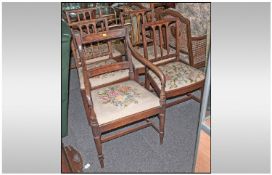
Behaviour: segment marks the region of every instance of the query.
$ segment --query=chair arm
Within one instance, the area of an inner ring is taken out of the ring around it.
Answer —
[[[192,48],[194,56],[196,54],[200,55],[204,54],[205,56],[206,52],[206,47],[207,43],[206,39],[207,41],[207,35],[203,35],[203,36],[190,37],[192,38],[191,42],[192,40]]]
[[[166,80],[165,76],[161,70],[155,65],[147,59],[145,58],[136,51],[133,47],[130,41],[128,39],[127,41],[129,48],[130,51],[132,55],[133,56],[144,65],[146,66],[153,72],[158,76],[161,82],[161,89],[160,96],[161,100],[165,100],[165,86]]]

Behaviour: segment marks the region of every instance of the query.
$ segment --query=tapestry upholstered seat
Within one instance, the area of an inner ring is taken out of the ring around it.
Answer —
[[[188,65],[181,62],[171,62],[166,64],[158,66],[164,74],[166,78],[166,82],[165,91],[168,91],[180,88],[191,85],[198,82],[203,81],[205,78],[205,73],[201,71]],[[161,88],[161,84],[159,79],[153,72],[149,71],[149,74],[155,82],[159,88]]]
[[[134,81],[127,81],[108,86],[101,88],[96,89],[91,92],[94,109],[96,113],[97,120],[99,125],[121,118],[143,111],[156,107],[160,106],[159,98],[155,95]]]

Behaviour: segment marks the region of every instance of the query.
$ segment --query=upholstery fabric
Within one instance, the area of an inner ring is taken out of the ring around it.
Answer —
[[[136,82],[131,80],[97,89],[91,92],[94,109],[99,125],[106,123],[140,112],[156,107],[160,106],[159,99],[158,97],[147,90]]]
[[[201,71],[186,64],[179,62],[172,62],[167,64],[158,66],[164,74],[166,78],[166,84],[165,91],[168,91],[176,89],[190,85],[201,81],[204,80],[205,76],[204,72]],[[159,78],[153,72],[149,71],[148,73],[156,83],[157,84],[160,89],[161,87],[161,82]]]
[[[109,59],[109,55],[105,55],[100,57],[88,59],[86,62],[88,64],[89,64],[103,60]],[[114,48],[112,48],[113,57],[116,57],[121,56],[121,53],[117,50]]]
[[[133,64],[135,67],[135,69],[144,68],[144,65],[137,60],[137,59],[132,56],[132,60]],[[155,58],[154,53],[154,46],[148,46],[147,48],[148,56],[149,54],[148,59],[153,59]],[[138,47],[140,48],[135,48],[139,54],[144,55],[144,51],[142,47]],[[156,62],[153,64],[158,64],[166,61],[175,59],[175,57],[171,57],[173,58],[170,58]],[[161,57],[160,47],[157,46],[157,57]],[[170,48],[170,50],[169,54],[174,54],[176,51],[174,49]],[[167,50],[163,49],[163,56],[167,54]]]
[[[189,19],[191,24],[191,28],[192,36],[197,36],[204,35],[207,33],[207,29],[210,24],[210,9],[211,11],[210,3],[177,3],[176,6],[175,10],[179,12],[185,17]]]
[[[116,71],[100,75],[90,78],[89,80],[93,88],[94,87],[95,87],[103,84],[112,82],[123,78],[128,77],[129,71],[127,70],[118,70],[120,71]],[[108,60],[103,60],[90,64],[87,65],[87,67],[88,69],[95,68],[105,65],[107,65],[117,62],[113,59],[106,59]],[[80,87],[81,89],[85,89],[83,78],[82,68],[78,68],[78,72],[80,83]]]
[[[189,64],[189,59],[188,54],[184,54],[180,52],[180,59],[184,61]],[[181,43],[180,41],[181,46],[181,50],[186,51],[184,52],[188,52],[187,45],[186,46],[187,39],[185,40],[183,39]],[[174,38],[173,37],[171,38],[170,36],[170,40],[169,44],[171,48],[172,46],[172,49],[176,48],[176,42]],[[182,36],[184,36],[183,34]]]

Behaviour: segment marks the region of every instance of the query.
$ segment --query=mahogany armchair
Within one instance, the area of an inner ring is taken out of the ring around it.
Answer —
[[[180,41],[179,39],[180,45],[180,52],[185,55],[181,56],[182,61],[196,68],[198,68],[205,67],[206,57],[206,53],[207,37],[206,35],[194,37],[191,34],[190,20],[186,18],[180,13],[174,10],[168,9],[167,9],[160,14],[163,19],[164,17],[162,16],[175,17],[180,20],[179,21],[180,29],[179,35]],[[170,47],[175,48],[176,42],[175,44],[175,40],[172,40],[170,46]],[[172,36],[176,37],[175,36],[175,32],[172,28],[171,32]]]
[[[102,149],[102,144],[111,140],[139,130],[151,126],[159,133],[161,145],[163,143],[165,116],[165,94],[164,90],[165,84],[165,77],[160,70],[147,60],[145,59],[134,50],[130,42],[127,30],[125,28],[121,29],[111,30],[81,37],[76,34],[76,44],[79,51],[80,57],[82,59],[83,79],[85,88],[81,89],[81,93],[88,122],[92,130],[93,137],[95,142],[101,167],[104,168],[104,157]],[[83,48],[83,44],[96,42],[113,40],[115,39],[123,39],[124,43],[126,60],[121,62],[103,66],[98,68],[89,68],[86,64],[86,54]],[[154,74],[158,76],[161,82],[161,89],[159,93],[159,97],[149,91],[135,81],[134,75],[134,71],[131,59],[131,54],[149,68]],[[111,73],[116,71],[126,70],[127,77],[108,84],[104,84],[98,87],[94,87],[92,83],[89,79],[93,77]],[[104,136],[103,133],[120,128],[143,120],[147,121],[143,125],[127,129],[111,135]],[[159,127],[149,120],[150,116],[158,115],[159,119]]]
[[[154,40],[153,45],[148,47],[146,37],[143,38],[144,50],[144,57],[157,66],[162,71],[166,78],[166,84],[165,88],[166,98],[171,98],[179,96],[186,95],[186,97],[177,100],[166,104],[166,108],[190,99],[193,99],[200,102],[200,99],[190,93],[197,90],[202,90],[204,84],[205,74],[201,71],[187,64],[183,63],[180,57],[180,36],[178,32],[175,32],[176,46],[176,50],[170,48],[170,39],[169,35],[172,28],[175,31],[180,31],[179,28],[179,20],[175,18],[168,18],[157,21],[147,23],[143,24],[142,29],[143,36],[145,36],[146,29],[150,29],[153,33],[154,37],[157,37],[154,35],[159,35],[158,40]],[[145,73],[146,77],[145,82],[145,87],[150,89],[150,84],[158,95],[160,92],[162,87],[161,87],[159,79],[154,73],[149,71],[147,67],[144,64]]]

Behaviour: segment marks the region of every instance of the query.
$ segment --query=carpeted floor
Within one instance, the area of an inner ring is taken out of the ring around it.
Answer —
[[[64,145],[71,145],[79,151],[83,159],[83,165],[90,164],[90,168],[85,168],[83,172],[100,173],[169,173],[167,172],[185,173],[192,172],[193,161],[197,127],[200,107],[199,103],[192,100],[186,102],[167,109],[166,118],[164,143],[160,146],[159,141],[159,134],[151,127],[144,129],[122,137],[103,144],[105,168],[101,170],[95,146],[92,135],[91,129],[88,125],[83,105],[79,88],[79,84],[76,70],[75,69],[70,72],[70,86],[69,109],[69,127],[68,136],[63,139]],[[154,120],[158,123],[158,119],[156,118],[151,119]]]

